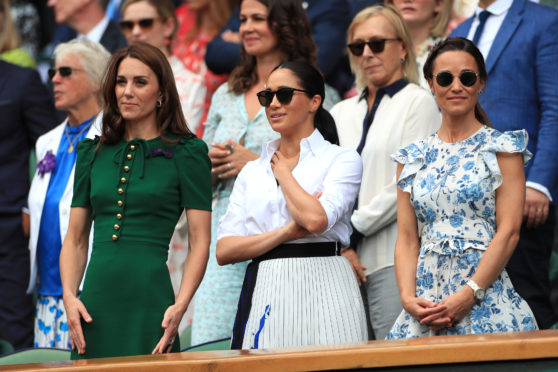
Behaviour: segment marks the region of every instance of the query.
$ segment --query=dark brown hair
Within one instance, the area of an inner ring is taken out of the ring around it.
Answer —
[[[310,24],[300,0],[257,0],[267,7],[268,13],[267,21],[270,28],[278,37],[279,48],[284,59],[283,62],[288,61],[300,61],[315,66],[316,60],[317,49],[312,37]],[[247,91],[257,82],[256,67],[256,57],[247,54],[243,46],[241,46],[241,52],[239,63],[236,68],[232,71],[228,81],[230,89],[236,94],[240,94]]]
[[[126,58],[134,58],[140,61],[150,68],[157,77],[160,91],[163,98],[161,107],[157,107],[156,119],[159,132],[164,142],[173,142],[164,137],[164,133],[171,133],[180,136],[196,137],[188,127],[182,111],[172,71],[167,59],[159,49],[146,43],[140,42],[124,48],[113,54],[109,62],[105,75],[102,87],[102,92],[104,100],[104,110],[102,128],[101,143],[114,144],[124,137],[125,129],[125,122],[118,108],[115,90],[117,74],[120,63]]]
[[[319,70],[315,67],[306,63],[298,61],[288,61],[274,68],[271,72],[281,69],[286,69],[291,71],[296,77],[301,87],[306,91],[306,95],[311,98],[318,94],[321,98],[321,102],[319,107],[314,116],[314,126],[322,135],[326,140],[335,145],[339,145],[339,141],[338,134],[334,119],[328,111],[323,108],[323,104],[325,97],[325,85],[323,76]]]
[[[486,84],[487,78],[487,73],[483,56],[477,47],[468,39],[460,37],[456,37],[446,39],[436,44],[432,49],[423,67],[424,78],[428,81],[432,81],[433,75],[434,62],[439,55],[445,52],[454,51],[462,51],[471,55],[475,60],[479,73],[480,80]],[[492,126],[487,115],[477,100],[474,110],[476,119],[481,123],[490,127]]]

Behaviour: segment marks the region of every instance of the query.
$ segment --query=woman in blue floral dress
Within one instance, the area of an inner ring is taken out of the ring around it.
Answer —
[[[398,212],[399,228],[395,254],[395,270],[404,309],[388,334],[388,338],[404,338],[451,334],[470,334],[533,330],[538,328],[528,304],[516,293],[504,268],[518,241],[525,195],[525,179],[523,166],[532,155],[526,150],[527,136],[525,130],[502,133],[492,129],[486,115],[478,103],[478,95],[486,82],[487,76],[482,55],[472,42],[461,38],[452,38],[434,47],[424,67],[424,74],[442,112],[442,125],[438,132],[423,140],[414,143],[398,151],[393,157],[398,163]]]

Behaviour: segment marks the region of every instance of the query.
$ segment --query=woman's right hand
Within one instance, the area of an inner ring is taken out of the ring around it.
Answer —
[[[446,305],[436,303],[420,297],[409,297],[407,298],[402,298],[402,303],[403,307],[411,316],[420,321],[428,317],[430,320],[434,320],[440,318],[445,310],[448,309]]]
[[[359,286],[363,283],[367,281],[365,273],[366,267],[362,263],[358,257],[354,249],[350,248],[346,248],[341,250],[341,255],[347,258],[353,270]]]
[[[74,349],[80,354],[84,354],[86,345],[81,324],[81,319],[88,323],[92,323],[92,319],[84,305],[75,295],[71,297],[64,297],[63,301],[66,312],[71,344],[73,349]]]

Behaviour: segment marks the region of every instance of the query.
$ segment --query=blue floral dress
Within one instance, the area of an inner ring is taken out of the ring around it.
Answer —
[[[527,134],[525,130],[512,131],[503,133],[484,126],[468,139],[454,143],[445,143],[435,134],[405,147],[391,157],[396,161],[405,165],[397,185],[404,191],[410,193],[417,219],[421,246],[416,273],[416,295],[437,303],[462,289],[475,272],[496,231],[495,209],[496,205],[495,191],[502,183],[502,176],[496,157],[497,152],[522,153],[525,165],[532,155],[526,150]],[[528,305],[514,289],[505,269],[487,290],[484,299],[474,305],[466,317],[449,328],[432,331],[405,311],[400,314],[387,337],[393,339],[440,335],[467,334],[533,330],[537,329],[536,321]]]

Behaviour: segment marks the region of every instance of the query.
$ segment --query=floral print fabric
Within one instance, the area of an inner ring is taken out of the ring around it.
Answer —
[[[503,133],[484,126],[466,140],[454,143],[445,143],[436,134],[405,147],[392,156],[395,161],[405,164],[398,185],[402,190],[410,193],[417,219],[421,244],[416,273],[416,295],[438,303],[462,289],[473,275],[496,231],[496,206],[495,191],[503,182],[496,155],[498,152],[521,153],[525,165],[532,155],[526,150],[527,134],[524,130]],[[466,317],[449,328],[434,332],[403,310],[389,333],[387,338],[404,338],[451,334],[485,333],[530,330],[538,329],[533,315],[527,304],[514,289],[505,269],[487,290],[484,300],[476,303]]]
[[[66,314],[62,299],[62,296],[48,296],[38,295],[35,317],[34,332],[34,347],[40,347],[66,349],[71,349],[70,337]]]

